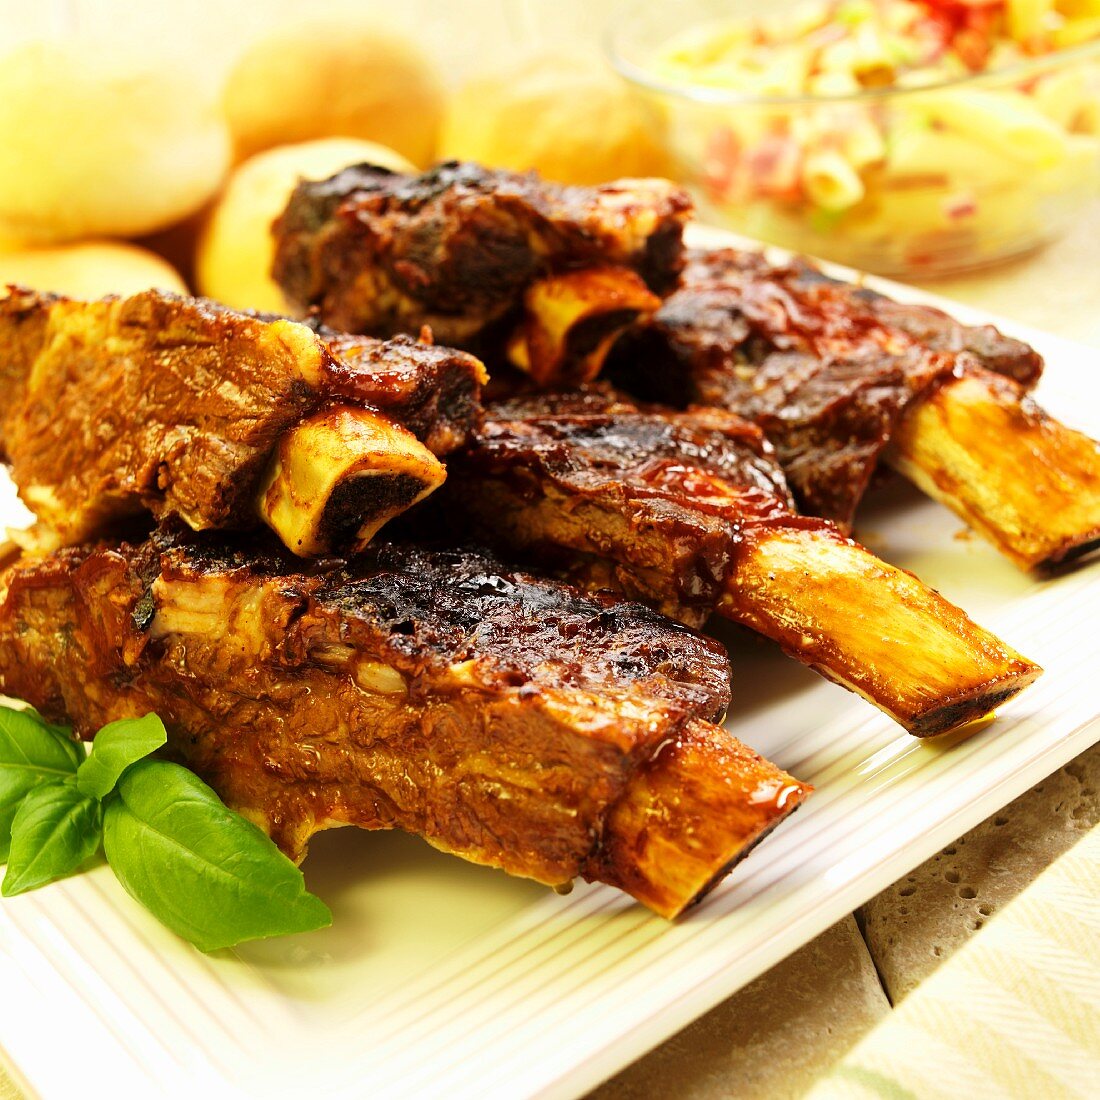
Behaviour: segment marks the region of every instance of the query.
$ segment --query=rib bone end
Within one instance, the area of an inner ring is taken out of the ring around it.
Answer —
[[[636,273],[624,267],[606,267],[581,270],[548,277],[532,284],[525,294],[525,319],[509,342],[507,353],[512,364],[530,374],[539,385],[547,385],[562,381],[578,383],[592,380],[598,375],[609,350],[623,329],[659,308],[660,302]]]
[[[908,414],[895,435],[888,456],[890,463],[930,496],[948,506],[1017,565],[1025,570],[1054,565],[1079,557],[1100,546],[1100,444],[1058,422],[1025,397],[1019,385],[986,371],[976,371],[942,386]]]
[[[300,556],[314,556],[333,552],[345,554],[359,552],[386,522],[436,490],[445,480],[445,468],[435,456],[407,430],[370,411],[350,406],[338,406],[312,417],[285,434],[275,452],[257,503],[259,514],[291,551]]]
[[[911,574],[885,563],[834,529],[792,526],[757,529],[746,541],[720,609],[725,615],[776,640],[784,649],[830,679],[862,695],[917,737],[946,732],[989,714],[1036,679],[1043,670],[968,618],[965,613]]]
[[[721,728],[696,719],[676,739],[665,744],[650,763],[639,770],[606,819],[601,848],[586,867],[585,878],[617,886],[665,918],[674,918],[712,889],[743,856],[806,798],[813,788],[799,782],[759,756]]]

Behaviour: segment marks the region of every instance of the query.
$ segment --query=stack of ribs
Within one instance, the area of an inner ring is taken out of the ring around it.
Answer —
[[[517,569],[474,547],[379,540],[377,528],[443,481],[438,457],[471,440],[480,418],[481,364],[470,355],[406,338],[383,341],[155,293],[88,303],[14,290],[0,305],[0,376],[9,399],[0,418],[0,441],[23,498],[38,515],[38,528],[0,562],[0,689],[89,737],[107,721],[154,711],[166,721],[170,754],[207,780],[228,803],[263,826],[290,857],[302,858],[311,833],[337,825],[406,829],[459,856],[562,888],[577,876],[617,886],[668,918],[700,898],[810,790],[736,741],[720,725],[731,694],[729,660],[722,646],[636,602],[594,594]],[[422,469],[439,470],[406,491],[401,480]]]
[[[1055,565],[1085,554],[1100,543],[1100,450],[1096,442],[1054,420],[1025,395],[1039,379],[1043,361],[1030,347],[987,326],[964,326],[933,307],[897,303],[881,294],[827,277],[807,261],[770,262],[758,252],[723,249],[688,253],[680,286],[651,318],[616,346],[610,373],[620,385],[641,396],[677,405],[704,404],[735,410],[761,426],[772,441],[800,506],[807,512],[834,520],[847,530],[881,457],[954,511],[1022,568]]]
[[[448,524],[595,590],[611,590],[645,601],[682,621],[699,625],[715,610],[776,640],[787,652],[872,701],[917,735],[940,733],[988,712],[1032,681],[1040,671],[913,577],[878,560],[830,522],[796,515],[780,453],[767,437],[767,425],[741,418],[738,408],[637,408],[612,391],[577,388],[638,333],[650,333],[679,291],[684,198],[650,182],[625,181],[597,189],[567,188],[467,165],[447,165],[414,179],[369,168],[351,169],[324,182],[299,184],[276,228],[276,275],[290,299],[325,322],[377,332],[444,321],[451,339],[470,342],[492,364],[498,397],[488,406],[486,422],[450,462],[455,475],[440,504]],[[607,317],[615,317],[615,280],[629,287],[641,276],[652,291],[672,295],[655,310],[643,309],[596,360],[565,356],[559,371],[537,369],[514,352],[516,332],[584,332],[603,294]],[[495,287],[493,324],[435,275],[440,269],[465,286]],[[595,270],[602,274],[583,304],[561,292]],[[624,245],[620,211],[630,211],[629,246]],[[500,368],[511,363],[513,396],[498,396],[510,381]],[[673,381],[686,373],[672,363]]]
[[[451,163],[415,178],[363,166],[324,181],[299,185],[277,225],[275,274],[291,302],[334,325],[379,335],[444,324],[451,343],[475,349],[494,370],[504,363],[524,371],[530,385],[548,389],[590,381],[606,365],[615,384],[639,398],[675,405],[714,405],[757,423],[774,447],[801,509],[849,528],[857,504],[882,457],[949,506],[1023,568],[1055,564],[1086,553],[1100,541],[1100,459],[1095,442],[1046,416],[1024,393],[1037,379],[1042,365],[1035,352],[988,327],[968,328],[927,307],[908,306],[824,277],[805,261],[773,265],[758,253],[725,249],[684,254],[680,232],[690,204],[672,185],[629,180],[597,188],[559,187],[533,178]],[[633,317],[621,308],[641,280],[662,302],[637,302]],[[558,349],[552,356],[529,355],[534,344]],[[598,328],[597,354],[587,354],[593,324]]]
[[[743,253],[684,254],[688,198],[664,180],[571,189],[471,165],[446,164],[415,178],[362,166],[298,188],[276,226],[276,273],[303,321],[230,311],[199,300],[156,294],[83,303],[16,290],[0,306],[0,450],[38,524],[0,574],[0,688],[88,735],[111,719],[157,710],[169,727],[169,750],[299,859],[312,833],[336,825],[408,829],[448,852],[560,887],[577,876],[618,886],[665,917],[681,913],[804,798],[809,789],[739,744],[719,725],[730,698],[728,655],[696,630],[715,612],[771,638],[793,656],[870,700],[917,736],[941,733],[989,713],[1041,671],[910,574],[882,562],[847,535],[853,509],[881,455],[919,479],[966,447],[985,402],[1032,425],[1036,454],[1055,446],[1069,477],[1085,477],[1088,442],[1046,418],[1022,396],[1040,363],[1018,344],[828,282],[810,267],[771,268]],[[1081,528],[1035,558],[1051,562],[1082,551],[1098,535]]]

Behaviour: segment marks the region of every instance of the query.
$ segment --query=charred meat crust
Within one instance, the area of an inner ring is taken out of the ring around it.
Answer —
[[[476,657],[494,668],[491,679],[500,686],[556,688],[564,684],[585,690],[612,692],[645,688],[646,695],[684,714],[718,722],[729,704],[729,659],[720,644],[670,622],[646,607],[608,597],[597,597],[505,566],[483,551],[460,549],[424,549],[418,546],[382,543],[353,562],[327,575],[316,596],[319,604],[379,625],[394,653],[449,665]]]
[[[1043,358],[1029,344],[1004,334],[992,325],[966,325],[934,306],[896,301],[873,289],[826,275],[821,269],[804,257],[793,257],[785,263],[772,263],[762,252],[733,249],[691,250],[686,257],[683,284],[709,283],[727,278],[736,283],[740,278],[771,279],[799,290],[806,312],[786,311],[794,329],[801,329],[804,335],[842,339],[863,332],[884,340],[878,329],[895,329],[932,351],[972,355],[984,368],[1009,377],[1029,388],[1037,382],[1043,370]]]
[[[124,299],[110,298],[88,303],[18,289],[0,304],[0,376],[6,399],[0,410],[0,444],[27,503],[63,541],[77,541],[110,529],[120,519],[146,508],[159,517],[178,515],[195,528],[248,527],[258,522],[254,499],[270,458],[284,434],[315,412],[338,402],[372,410],[413,434],[440,455],[462,444],[479,418],[484,369],[473,356],[405,338],[383,341],[316,331],[293,321],[226,309],[208,301],[151,291]]]
[[[609,388],[596,387],[498,400],[489,406],[486,421],[469,451],[491,464],[494,451],[501,450],[503,466],[514,464],[510,448],[521,450],[527,445],[540,466],[564,475],[584,461],[594,470],[637,472],[640,478],[649,474],[654,491],[661,482],[656,475],[673,463],[712,474],[734,488],[748,492],[759,491],[762,498],[774,498],[776,505],[764,504],[769,515],[774,507],[792,506],[784,478],[760,429],[737,416],[717,409],[692,409],[682,412],[647,407],[622,400]]]
[[[469,446],[451,458],[452,478],[435,502],[451,523],[512,552],[520,551],[591,589],[605,583],[633,598],[645,600],[676,618],[698,625],[711,613],[734,567],[743,525],[793,520],[785,481],[759,428],[720,410],[671,411],[639,407],[622,400],[606,387],[590,386],[580,390],[516,396],[489,404],[486,421]],[[708,496],[707,477],[720,484],[722,495]]]
[[[1036,385],[1044,366],[1042,356],[1028,344],[1002,333],[992,325],[964,325],[935,307],[898,302],[866,287],[856,287],[831,279],[831,285],[867,304],[882,324],[901,330],[918,342],[935,351],[969,355],[984,368],[1012,379],[1029,388]],[[825,278],[810,265],[806,265],[807,278]]]
[[[669,296],[648,327],[618,341],[608,373],[617,385],[644,398],[684,404],[695,402],[731,409],[760,425],[773,443],[801,509],[848,527],[882,453],[907,410],[926,393],[976,364],[997,369],[1028,385],[1037,380],[1042,361],[1030,348],[990,328],[967,328],[932,308],[907,306],[825,276],[805,261],[774,265],[760,253],[729,249],[689,252],[680,288]]]
[[[263,823],[286,852],[298,858],[313,831],[334,824],[407,828],[445,850],[553,884],[583,873],[598,843],[605,816],[640,765],[687,729],[721,716],[729,700],[729,662],[721,646],[634,604],[590,596],[504,567],[482,551],[376,544],[356,562],[316,562],[309,570],[280,550],[264,553],[224,537],[159,535],[147,544],[76,548],[15,566],[0,582],[0,688],[89,734],[109,719],[156,710],[169,726],[171,753],[212,784],[227,802]],[[770,783],[782,773],[760,764],[752,782]]]
[[[424,340],[401,335],[385,340],[336,332],[312,318],[304,322],[320,336],[333,361],[322,388],[328,397],[351,401],[390,415],[421,440],[437,455],[444,456],[463,444],[481,417],[480,390],[488,381],[484,366],[474,356]]]
[[[678,274],[682,227],[692,207],[686,193],[666,181],[623,181],[586,189],[543,182],[534,175],[487,169],[474,164],[447,162],[419,176],[402,176],[366,164],[348,168],[325,181],[300,183],[274,229],[277,246],[273,275],[300,311],[315,309],[326,323],[338,329],[387,336],[395,332],[416,332],[427,323],[441,341],[485,353],[477,338],[488,326],[518,309],[524,288],[542,275],[595,265],[620,264],[638,273],[654,291],[670,290]]]

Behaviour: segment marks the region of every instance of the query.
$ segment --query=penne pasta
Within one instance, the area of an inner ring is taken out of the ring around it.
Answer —
[[[913,109],[924,113],[930,125],[937,125],[965,137],[984,148],[997,150],[1020,164],[1047,168],[1066,155],[1065,133],[1040,111],[1029,97],[1021,93],[1008,91],[960,90],[930,92],[917,98]]]
[[[886,162],[885,187],[889,188],[904,180],[935,180],[963,179],[972,186],[986,188],[1009,184],[1019,177],[1019,161],[990,148],[973,143],[969,138],[946,129],[937,130],[920,122],[903,128],[891,142]]]
[[[1032,98],[1038,110],[1059,127],[1067,131],[1073,130],[1077,119],[1089,104],[1095,102],[1095,92],[1091,90],[1084,72],[1078,68],[1047,74],[1037,81],[1032,92]]]
[[[887,145],[881,128],[865,116],[853,122],[841,138],[841,147],[845,157],[855,167],[861,170],[883,161],[886,155]]]
[[[802,185],[810,200],[825,210],[834,211],[846,210],[860,202],[865,195],[865,188],[859,175],[845,157],[836,151],[827,150],[810,154],[804,161],[802,172]]]

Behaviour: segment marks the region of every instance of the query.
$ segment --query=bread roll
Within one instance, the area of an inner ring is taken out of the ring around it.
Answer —
[[[110,48],[78,39],[24,44],[5,54],[0,65],[0,148],[4,167],[0,174],[0,234],[37,244],[104,236],[135,236],[173,224],[201,206],[217,189],[228,166],[230,138],[216,104],[196,96],[184,72],[164,59]]]
[[[174,268],[159,256],[142,248],[118,242],[86,242],[72,245],[0,252],[0,297],[8,283],[85,299],[94,299],[109,294],[127,295],[154,288],[186,294],[189,289]]]
[[[276,31],[250,48],[231,75],[225,93],[225,105],[238,161],[270,147],[325,137],[352,137],[375,141],[398,151],[418,166],[424,167],[433,159],[442,111],[442,91],[428,62],[418,48],[407,39],[373,24],[346,20],[313,22]]]
[[[493,166],[519,170],[536,169],[546,178],[560,182],[587,185],[620,178],[667,175],[666,160],[660,143],[658,120],[624,82],[595,57],[547,54],[517,62],[507,68],[473,78],[449,102],[439,146],[439,159],[467,159]]]
[[[412,165],[392,149],[355,139],[327,139],[281,147],[256,155],[236,169],[209,216],[201,235],[196,258],[196,279],[200,293],[236,308],[249,308],[283,313],[288,308],[280,290],[270,277],[274,248],[270,231],[271,223],[282,211],[299,179],[323,179],[352,164],[368,162],[399,171],[415,171]]]

